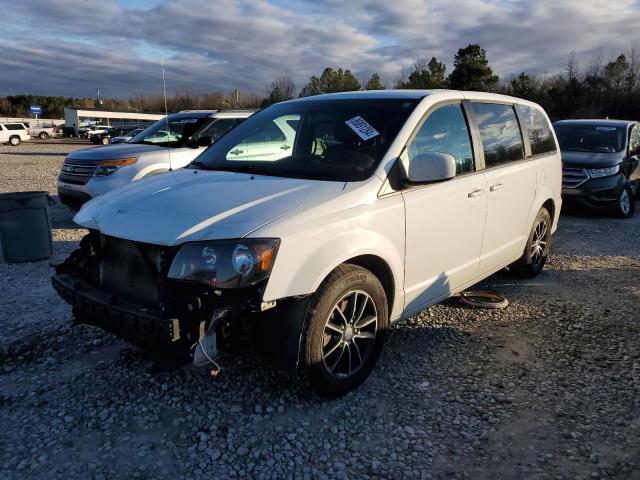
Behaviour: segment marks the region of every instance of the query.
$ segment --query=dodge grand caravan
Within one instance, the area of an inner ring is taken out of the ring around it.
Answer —
[[[538,274],[544,266],[561,207],[561,163],[556,139],[544,110],[532,103],[494,94],[447,91],[403,91],[399,90],[322,95],[279,103],[257,113],[213,144],[188,168],[126,186],[92,200],[74,217],[77,223],[89,229],[78,250],[57,268],[52,285],[71,306],[78,322],[94,324],[167,357],[200,364],[214,362],[218,353],[235,345],[254,327],[262,344],[285,365],[307,376],[318,391],[327,395],[341,395],[365,381],[379,357],[389,325],[441,301],[505,267],[528,279]],[[281,126],[290,126],[290,137],[285,137]]]
[[[174,169],[184,167],[196,158],[208,146],[253,113],[253,110],[219,111],[186,111],[171,115],[156,122],[138,134],[127,143],[102,147],[79,150],[68,155],[63,163],[57,186],[60,201],[72,210],[78,210],[88,200],[122,185]]]

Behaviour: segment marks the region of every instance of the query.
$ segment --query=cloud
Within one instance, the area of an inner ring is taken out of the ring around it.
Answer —
[[[466,0],[458,3],[445,0],[367,0],[347,3],[340,0],[168,0],[163,2],[99,0],[32,0],[23,3],[0,0],[0,4],[11,4],[14,8],[6,9],[0,39],[3,45],[0,61],[0,95],[23,92],[91,97],[99,86],[105,96],[125,96],[137,91],[158,91],[160,86],[160,56],[164,53],[169,88],[187,86],[199,91],[242,89],[261,93],[273,78],[288,74],[301,89],[311,75],[320,73],[325,66],[350,68],[364,81],[374,70],[379,72],[389,84],[402,67],[410,66],[416,59],[437,56],[451,69],[454,52],[473,42],[485,47],[494,70],[504,76],[524,71],[560,71],[573,49],[582,63],[602,47],[608,56],[627,50],[640,22],[640,7],[636,0],[603,1],[599,0],[513,0]]]

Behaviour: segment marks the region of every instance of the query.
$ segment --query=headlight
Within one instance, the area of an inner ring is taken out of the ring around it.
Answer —
[[[138,158],[132,157],[130,158],[119,159],[113,160],[107,160],[99,163],[95,171],[95,176],[107,176],[112,174],[120,168],[129,165],[135,164]]]
[[[617,166],[610,167],[590,169],[588,170],[589,174],[592,178],[597,178],[609,176],[616,174],[619,170],[619,165],[615,165]]]
[[[186,244],[181,247],[175,257],[169,270],[168,277],[173,279],[203,283],[213,287],[222,289],[239,288],[256,284],[268,278],[273,264],[279,243],[279,239],[240,239]]]

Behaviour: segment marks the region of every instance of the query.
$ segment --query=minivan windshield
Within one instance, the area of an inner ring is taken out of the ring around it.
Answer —
[[[580,125],[563,124],[554,126],[562,152],[563,151],[571,151],[597,153],[612,153],[622,151],[625,147],[626,132],[624,127],[597,125]]]
[[[316,180],[349,181],[361,181],[370,177],[408,117],[420,100],[416,99],[349,99],[330,98],[280,103],[258,112],[230,131],[198,157],[191,167]]]
[[[189,117],[181,116],[172,118],[168,116],[154,123],[131,139],[129,143],[146,144],[152,144],[164,147],[176,148],[185,146],[194,133],[211,119],[207,117]]]

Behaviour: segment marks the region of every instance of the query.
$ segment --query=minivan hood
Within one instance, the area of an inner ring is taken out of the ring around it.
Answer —
[[[105,160],[111,160],[138,156],[144,153],[162,151],[167,148],[154,145],[144,144],[118,144],[116,145],[109,145],[101,147],[84,149],[75,151],[69,154],[67,158],[75,161],[79,161],[83,163],[96,163]]]
[[[331,195],[337,195],[345,186],[344,182],[319,181],[254,175],[231,172],[181,169],[151,177],[114,190],[87,202],[74,218],[75,222],[84,227],[97,230],[106,235],[140,242],[164,245],[174,245],[195,241],[243,237],[260,227],[282,216],[306,205],[317,203],[321,198]]]
[[[563,164],[570,167],[595,168],[607,167],[614,166],[622,162],[624,156],[624,152],[606,153],[580,152],[572,151],[562,151],[561,153]]]

